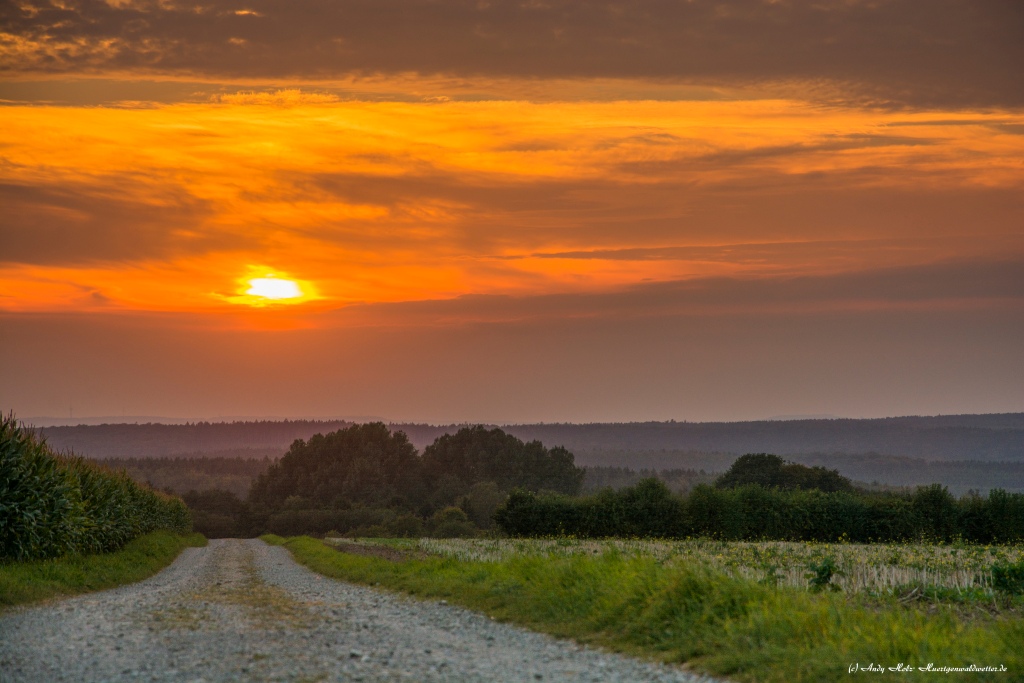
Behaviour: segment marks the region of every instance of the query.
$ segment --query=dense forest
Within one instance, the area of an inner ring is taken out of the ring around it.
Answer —
[[[586,452],[655,453],[663,450],[737,455],[764,451],[783,454],[875,454],[939,461],[1024,461],[1024,413],[1005,414],[869,419],[814,419],[713,423],[661,422],[598,424],[537,424],[502,426],[503,431],[522,440],[558,444],[582,457]],[[184,424],[123,424],[50,427],[41,430],[53,448],[68,449],[91,458],[164,456],[236,449],[277,449],[280,456],[295,440],[351,426],[348,421],[278,421]],[[444,433],[453,434],[466,425],[391,424],[390,429],[404,432],[415,448],[424,449]],[[622,461],[591,464],[634,467],[649,466]],[[690,465],[668,463],[655,465],[659,470]]]

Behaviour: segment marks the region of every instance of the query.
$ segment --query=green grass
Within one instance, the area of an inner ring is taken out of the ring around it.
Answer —
[[[121,549],[115,552],[91,555],[75,555],[52,559],[0,564],[0,608],[43,600],[110,588],[148,578],[167,566],[187,547],[200,547],[206,544],[206,539],[200,534],[181,535],[166,531],[155,531],[132,540]]]
[[[772,587],[686,562],[668,562],[654,557],[610,551],[599,555],[540,556],[522,555],[484,563],[439,556],[396,563],[373,557],[340,553],[313,539],[266,536],[263,540],[286,546],[301,563],[326,576],[398,590],[426,598],[439,598],[538,630],[653,659],[687,664],[693,669],[745,681],[834,681],[848,676],[849,665],[916,666],[1007,666],[1005,674],[943,674],[943,680],[1019,680],[1024,672],[1024,621],[1012,615],[964,619],[950,605],[902,605],[896,600],[850,598],[839,593],[813,593],[786,587]],[[928,677],[928,673],[903,674],[903,679]]]

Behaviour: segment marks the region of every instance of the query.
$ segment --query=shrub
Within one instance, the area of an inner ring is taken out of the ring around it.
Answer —
[[[807,567],[808,571],[804,578],[809,578],[809,583],[810,589],[814,592],[820,592],[824,590],[839,591],[840,587],[832,582],[833,577],[845,575],[839,569],[833,557],[826,557],[817,563],[810,563]]]
[[[1024,594],[1024,560],[1016,563],[998,563],[992,566],[992,585],[995,590],[1014,595],[1019,595]]]
[[[477,536],[477,530],[463,510],[457,507],[447,507],[435,513],[428,522],[428,528],[431,536],[439,538],[465,538]]]
[[[728,471],[715,482],[717,488],[734,488],[754,484],[767,488],[775,488],[809,490],[814,489],[827,492],[854,491],[852,483],[835,470],[829,470],[821,466],[811,467],[786,461],[776,455],[764,453],[743,455],[734,462]]]

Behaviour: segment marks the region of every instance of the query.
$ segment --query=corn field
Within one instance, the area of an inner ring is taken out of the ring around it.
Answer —
[[[133,482],[124,472],[116,472],[78,457],[56,454],[30,430],[17,424],[13,414],[0,417],[0,561],[41,559],[71,554],[89,554],[116,550],[139,535],[158,529],[186,532],[191,529],[190,512],[182,501]]]

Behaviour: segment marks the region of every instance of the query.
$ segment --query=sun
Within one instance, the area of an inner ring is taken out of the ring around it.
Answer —
[[[312,282],[293,277],[286,273],[259,266],[248,266],[246,274],[236,280],[237,288],[234,295],[219,295],[221,299],[231,303],[259,308],[285,306],[310,302],[321,298]]]
[[[253,278],[247,282],[250,286],[245,294],[271,300],[278,300],[298,298],[303,297],[303,291],[295,281],[273,277]]]

